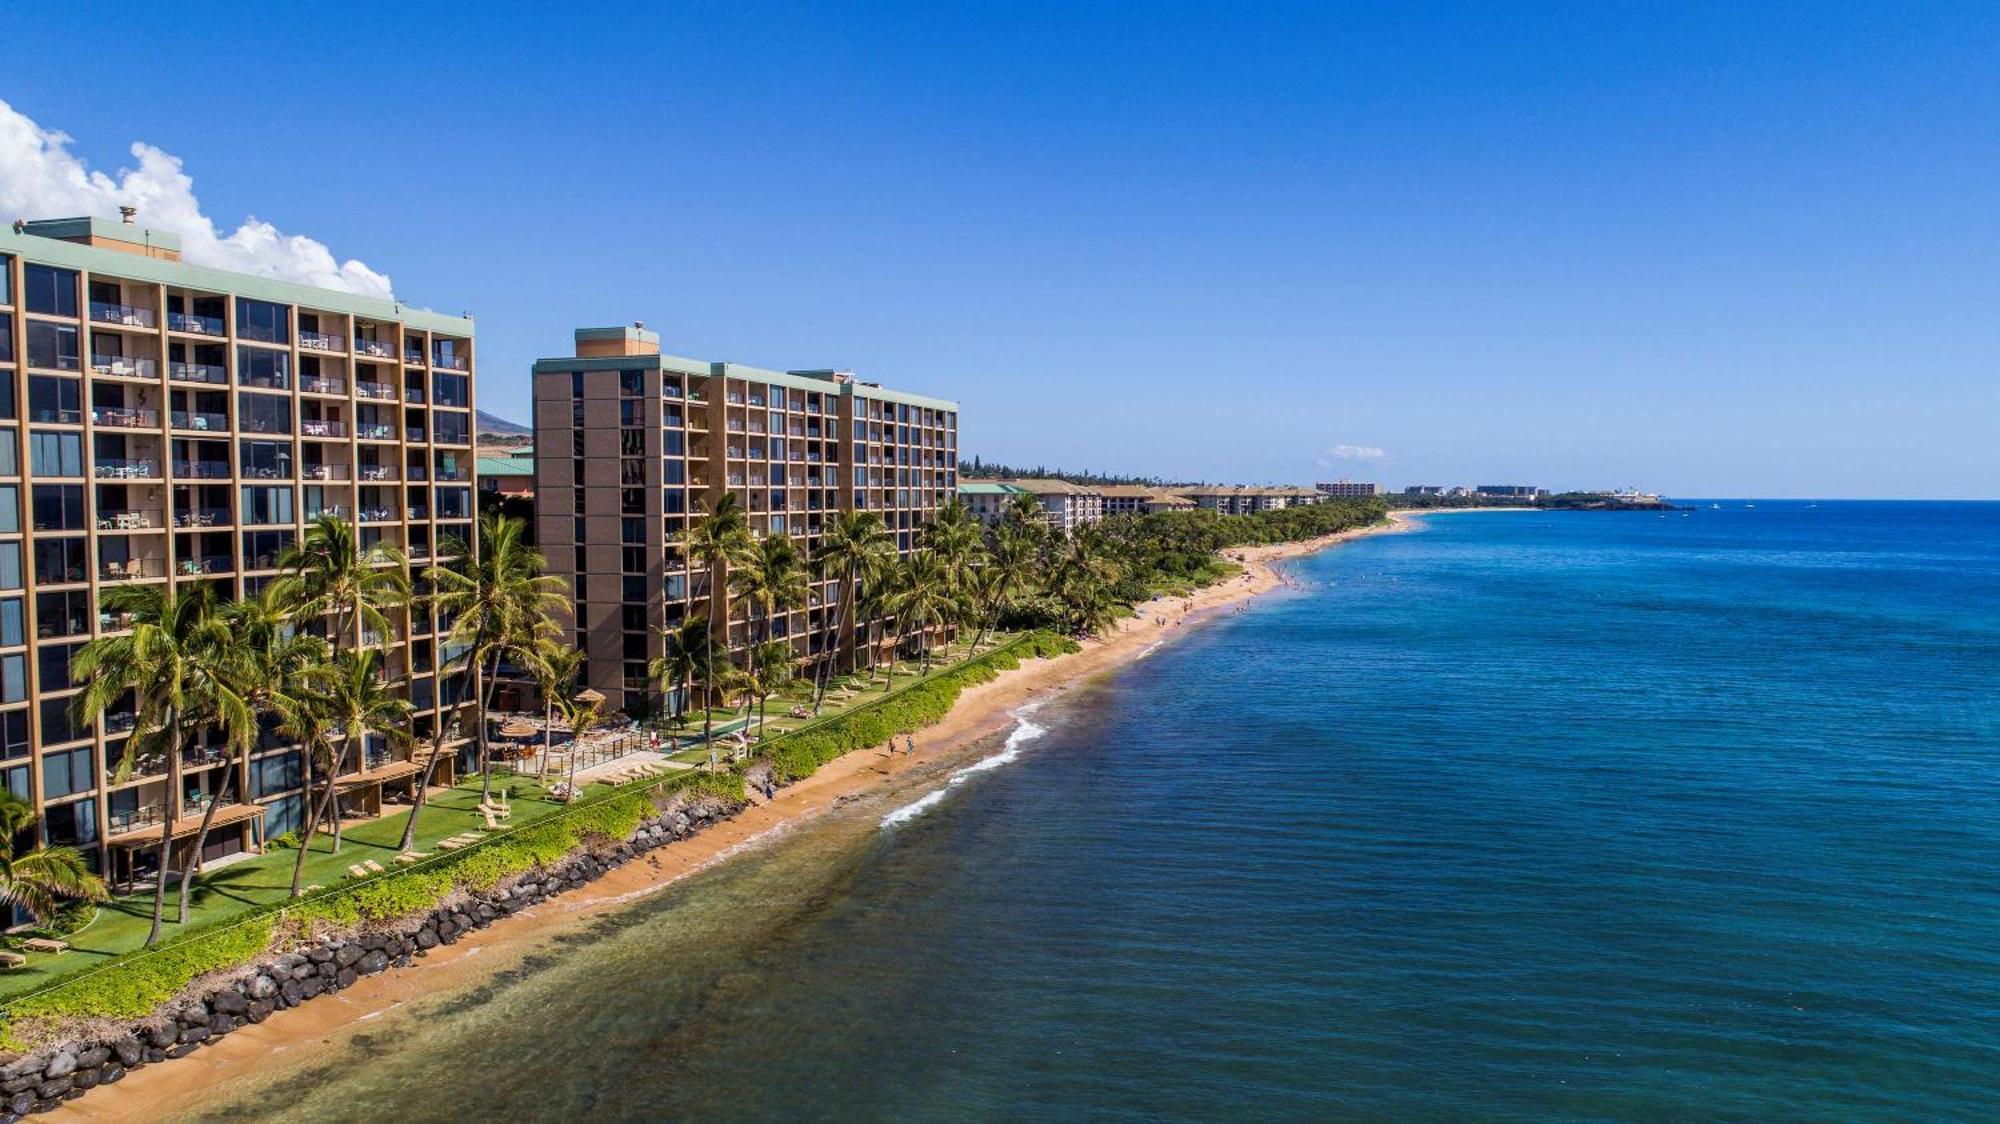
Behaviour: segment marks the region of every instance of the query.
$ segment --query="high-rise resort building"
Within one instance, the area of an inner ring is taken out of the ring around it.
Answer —
[[[533,366],[537,540],[554,573],[572,582],[577,646],[587,654],[589,681],[616,707],[643,712],[662,702],[647,676],[647,663],[661,652],[660,630],[707,612],[713,577],[681,556],[674,539],[728,492],[736,495],[755,535],[790,534],[808,560],[839,513],[860,510],[881,515],[900,553],[916,550],[922,529],[957,491],[957,403],[894,390],[834,370],[780,371],[661,355],[657,334],[637,326],[577,329],[574,356],[538,360]],[[801,662],[828,652],[849,660],[862,622],[850,611],[840,625],[838,575],[814,575],[807,604],[769,621],[770,639],[790,641]],[[727,642],[739,659],[766,631],[732,598]]]
[[[397,545],[421,571],[445,538],[473,538],[472,321],[377,299],[183,264],[174,236],[127,222],[82,218],[18,223],[0,231],[0,695],[0,773],[8,790],[34,803],[45,842],[79,847],[95,867],[119,884],[150,876],[165,823],[191,843],[204,807],[221,796],[206,849],[208,859],[260,848],[266,839],[302,826],[301,754],[268,727],[247,756],[231,754],[199,727],[173,775],[160,752],[133,749],[130,703],[90,726],[71,722],[71,660],[85,643],[130,626],[101,603],[106,591],[123,585],[217,583],[225,597],[252,596],[276,576],[279,555],[315,516],[330,512],[356,524],[360,543]],[[370,743],[341,783],[348,815],[371,814],[412,787],[436,722],[458,725],[438,707],[439,624],[422,611],[395,611],[390,635],[359,632],[348,641],[383,647],[389,672],[407,679],[420,749]],[[112,783],[126,754],[135,756],[125,780]]]

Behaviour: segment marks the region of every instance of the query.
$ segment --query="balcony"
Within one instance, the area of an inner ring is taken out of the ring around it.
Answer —
[[[376,506],[372,507],[363,507],[358,510],[359,521],[366,523],[375,522],[392,522],[397,521],[399,517],[397,513],[392,507]]]
[[[403,360],[406,366],[421,367],[425,366],[425,358],[422,350],[413,350],[405,349]]]
[[[405,427],[405,439],[407,443],[419,444],[427,442],[427,432],[421,427]]]
[[[168,327],[172,331],[218,337],[226,335],[225,322],[220,318],[172,312],[168,312]]]
[[[329,516],[335,518],[345,518],[346,510],[342,504],[326,504],[307,512],[306,517],[309,521],[324,516]]]
[[[194,508],[177,513],[175,520],[175,526],[183,529],[212,527],[219,525],[229,525],[232,521],[228,508]]]
[[[93,408],[92,413],[93,422],[100,427],[129,428],[156,428],[159,420],[157,411],[149,409],[115,408]]]
[[[179,560],[178,571],[183,576],[196,576],[230,574],[235,572],[235,565],[233,557],[227,554],[217,554],[186,557]]]
[[[406,387],[404,394],[405,403],[422,406],[425,402],[425,396],[422,388]]]
[[[177,477],[211,479],[226,479],[231,475],[230,466],[227,461],[202,461],[176,460],[172,462],[172,473]]]
[[[369,398],[387,400],[395,400],[398,396],[394,387],[390,385],[371,381],[357,381],[354,388],[358,396]]]
[[[320,376],[302,376],[300,380],[300,389],[308,393],[338,395],[346,395],[346,384],[343,379]]]
[[[345,348],[345,337],[304,330],[300,330],[298,343],[299,349],[327,352],[343,352]]]
[[[152,529],[158,526],[154,512],[129,510],[116,512],[100,511],[97,521],[98,529],[102,531],[127,531]]]
[[[300,433],[306,437],[331,438],[345,437],[347,430],[344,422],[336,420],[319,420],[305,419],[300,422]]]
[[[301,473],[304,479],[324,481],[344,481],[349,479],[349,471],[346,465],[308,464],[303,467]]]
[[[412,465],[406,468],[405,473],[408,481],[419,482],[426,481],[429,477],[428,471],[425,467]],[[446,476],[439,479],[458,479],[461,477]]]
[[[391,441],[396,439],[396,431],[394,426],[382,423],[361,422],[356,424],[355,431],[358,437],[365,440],[378,440]]]
[[[215,431],[226,431],[229,427],[227,414],[176,410],[170,412],[169,419],[171,428],[178,430],[188,430],[200,432]]]
[[[241,475],[244,479],[269,480],[289,480],[293,478],[293,470],[288,462],[271,465],[247,465],[242,468]]]
[[[389,481],[395,481],[399,479],[398,471],[394,466],[364,465],[359,468],[358,473],[359,479],[372,482]]]
[[[415,504],[408,507],[408,518],[412,521],[427,521],[430,517],[430,510],[427,505]]]
[[[169,362],[169,378],[175,381],[221,385],[227,385],[229,381],[228,373],[226,367],[220,365],[177,362]]]
[[[159,560],[133,559],[122,562],[110,561],[100,565],[100,581],[119,581],[163,577],[165,568]],[[107,631],[130,627],[130,615],[100,613],[100,626]]]
[[[157,368],[155,362],[150,359],[112,356],[92,355],[91,368],[94,373],[109,376],[146,379],[156,378]],[[75,370],[74,360],[63,357],[69,365],[59,369]]]
[[[432,366],[437,369],[451,371],[464,372],[469,370],[469,362],[465,356],[454,355],[449,357],[438,357],[433,361]]]
[[[90,320],[94,323],[148,329],[155,327],[155,317],[151,310],[128,305],[93,301],[90,304]]]
[[[153,479],[159,476],[158,462],[148,459],[134,459],[99,457],[94,462],[94,475],[99,479]]]
[[[395,351],[389,343],[371,339],[356,339],[354,343],[354,350],[356,354],[364,356],[388,359],[394,359]]]

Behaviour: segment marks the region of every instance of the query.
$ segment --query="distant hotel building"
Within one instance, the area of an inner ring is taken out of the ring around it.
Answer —
[[[1171,488],[1141,485],[1106,485],[1099,487],[1106,515],[1133,514],[1149,514],[1162,511],[1194,510],[1197,506],[1194,501],[1180,494]]]
[[[1098,487],[1053,479],[1015,479],[1002,482],[1010,487],[1033,495],[1043,507],[1045,522],[1054,529],[1067,533],[1102,519],[1105,514],[1104,497]]]
[[[1191,500],[1202,509],[1225,514],[1246,514],[1321,503],[1330,497],[1317,490],[1295,486],[1213,486],[1203,485],[1178,489],[1177,493]]]
[[[1017,497],[1028,493],[1015,486],[995,481],[962,481],[957,488],[957,497],[974,519],[987,526],[998,524],[1013,507]]]
[[[1383,489],[1379,483],[1357,482],[1343,479],[1335,482],[1321,482],[1316,485],[1316,490],[1325,495],[1336,498],[1372,498],[1380,495]]]
[[[1481,485],[1476,488],[1476,494],[1482,497],[1515,499],[1533,503],[1542,493],[1542,489],[1536,486],[1514,485]]]
[[[957,404],[890,389],[832,370],[787,372],[661,355],[657,334],[636,326],[576,330],[574,356],[540,359],[533,366],[538,541],[552,572],[572,585],[577,646],[587,654],[589,683],[609,696],[608,707],[635,710],[656,694],[647,677],[647,663],[661,652],[658,631],[708,611],[709,581],[670,544],[726,492],[737,495],[756,535],[790,534],[809,560],[829,519],[847,510],[879,513],[902,553],[916,549],[920,531],[957,491]],[[771,638],[790,642],[801,659],[831,650],[851,653],[859,623],[850,612],[842,636],[834,634],[837,601],[851,595],[834,575],[815,576],[808,605],[772,620]],[[733,601],[727,643],[741,655],[754,639],[745,607]]]
[[[37,809],[44,842],[79,847],[93,866],[118,882],[150,873],[170,801],[177,838],[194,836],[203,807],[235,769],[205,851],[212,858],[259,847],[266,838],[302,827],[301,754],[268,727],[247,756],[232,754],[204,729],[171,775],[160,756],[139,757],[128,780],[112,784],[135,723],[130,709],[107,713],[89,729],[70,722],[71,660],[86,641],[130,627],[99,604],[104,592],[121,585],[215,583],[229,596],[252,596],[277,574],[277,559],[314,517],[330,513],[357,524],[360,543],[400,546],[420,572],[446,537],[473,537],[472,321],[377,299],[181,264],[175,236],[129,223],[83,218],[21,223],[0,232],[0,578],[0,780]],[[439,707],[440,624],[421,609],[393,611],[387,636],[360,631],[346,639],[382,649],[391,675],[406,677],[420,746],[455,707]],[[348,814],[380,812],[384,790],[410,790],[420,766],[409,751],[373,739],[341,784]]]

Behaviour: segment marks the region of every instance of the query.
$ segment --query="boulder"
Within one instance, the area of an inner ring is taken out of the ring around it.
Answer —
[[[259,974],[250,978],[245,988],[246,995],[253,1001],[270,999],[278,993],[279,984],[268,975]]]
[[[127,1074],[127,1069],[114,1061],[102,1068],[100,1079],[101,1084],[113,1084],[121,1080]]]
[[[182,1045],[199,1043],[209,1039],[211,1032],[207,1026],[190,1026],[183,1029],[179,1036],[179,1041]]]
[[[385,951],[379,949],[370,951],[355,965],[362,974],[374,974],[385,970],[389,964],[389,958]]]
[[[243,993],[232,988],[218,992],[209,999],[209,1006],[214,1012],[224,1015],[236,1015],[242,1013],[247,1007],[248,1002]]]
[[[344,968],[360,960],[366,951],[358,942],[351,942],[340,946],[334,957],[334,963],[340,967]]]
[[[138,1064],[142,1058],[142,1046],[137,1038],[129,1035],[111,1042],[110,1048],[116,1055],[120,1063],[128,1067]]]
[[[148,1033],[148,1040],[155,1047],[164,1049],[178,1042],[179,1025],[172,1023],[167,1023],[151,1028]]]

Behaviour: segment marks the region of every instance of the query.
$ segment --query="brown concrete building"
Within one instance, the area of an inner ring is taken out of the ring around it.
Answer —
[[[176,834],[193,835],[200,811],[237,769],[207,848],[211,858],[249,849],[302,823],[299,751],[267,731],[247,759],[231,758],[204,732],[172,775],[157,754],[137,758],[127,781],[111,783],[131,739],[132,713],[108,713],[92,728],[70,722],[70,662],[82,644],[128,625],[99,606],[104,590],[125,583],[217,583],[228,596],[250,596],[277,575],[276,560],[313,517],[330,512],[355,522],[362,544],[395,544],[421,569],[445,536],[470,539],[472,511],[472,321],[371,298],[183,264],[174,236],[132,224],[89,218],[20,223],[0,237],[0,782],[37,806],[46,842],[78,846],[99,870],[119,880],[150,870],[169,801],[178,802]],[[437,623],[420,611],[397,616],[392,635],[351,638],[384,648],[390,672],[407,678],[422,738],[439,722]],[[379,810],[383,792],[414,783],[410,751],[371,744],[345,787],[347,807]]]
[[[737,494],[755,534],[790,534],[809,559],[827,522],[839,511],[868,510],[881,515],[903,553],[916,549],[919,531],[956,492],[957,403],[883,388],[838,370],[779,371],[663,355],[656,334],[637,326],[576,330],[574,356],[538,360],[533,367],[538,542],[554,573],[570,581],[575,595],[577,644],[589,657],[589,683],[610,697],[609,706],[635,710],[656,704],[646,665],[661,651],[658,630],[707,611],[710,578],[692,569],[671,543],[725,492]],[[827,651],[851,652],[856,621],[834,636],[840,582],[830,577],[813,581],[809,605],[771,621],[771,638],[790,641],[801,661]],[[750,621],[739,606],[727,630],[733,652],[743,653],[752,641]]]

